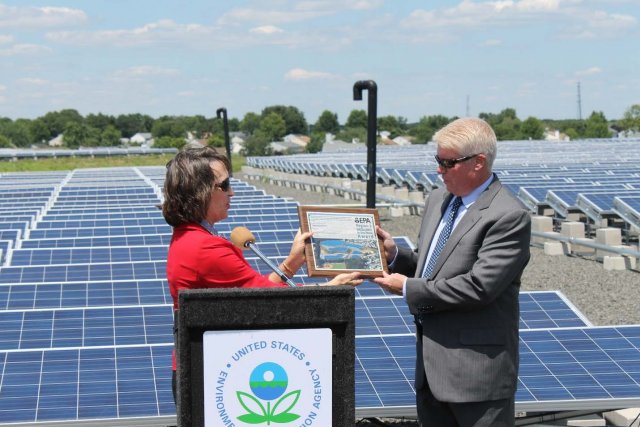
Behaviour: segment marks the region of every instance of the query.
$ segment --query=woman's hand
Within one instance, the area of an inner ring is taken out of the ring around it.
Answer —
[[[305,241],[311,238],[313,234],[312,232],[307,232],[303,233],[299,230],[294,238],[291,249],[289,255],[285,261],[288,268],[294,273],[304,264],[305,260]]]
[[[343,273],[336,276],[330,281],[322,285],[323,286],[349,285],[354,286],[360,285],[365,280],[360,278],[361,272],[353,272],[351,273]]]

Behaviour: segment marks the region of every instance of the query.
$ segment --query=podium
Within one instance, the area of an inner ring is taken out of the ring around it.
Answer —
[[[355,419],[355,290],[349,286],[320,287],[322,286],[293,288],[232,288],[191,290],[179,293],[178,334],[176,347],[177,359],[177,419],[179,427],[222,426],[283,426],[352,427]]]

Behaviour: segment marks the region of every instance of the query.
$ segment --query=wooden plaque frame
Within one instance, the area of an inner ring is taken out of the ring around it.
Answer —
[[[313,231],[314,235],[306,243],[305,251],[309,276],[333,277],[339,274],[357,271],[361,273],[363,277],[381,277],[388,269],[382,240],[377,236],[375,227],[380,224],[377,209],[355,208],[344,208],[309,206],[299,206],[298,211],[302,232]]]

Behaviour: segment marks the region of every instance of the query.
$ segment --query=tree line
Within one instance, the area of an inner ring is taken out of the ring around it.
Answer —
[[[201,115],[191,116],[163,116],[156,118],[140,113],[118,115],[90,114],[84,117],[73,108],[48,113],[35,119],[20,119],[0,118],[0,148],[26,148],[43,145],[62,133],[65,148],[108,146],[120,146],[122,138],[130,138],[137,133],[151,133],[155,141],[154,147],[170,147],[181,148],[186,142],[187,132],[197,139],[205,139],[208,145],[224,147],[223,121],[217,117],[209,118]],[[286,134],[302,134],[310,136],[310,142],[307,146],[307,152],[321,151],[327,133],[334,134],[336,139],[349,142],[353,140],[367,141],[367,113],[363,110],[352,110],[342,125],[336,112],[324,110],[313,124],[308,123],[303,113],[294,106],[273,105],[265,108],[259,113],[247,112],[242,119],[228,118],[229,131],[233,132],[242,131],[245,135],[245,155],[269,155],[269,142],[281,140]],[[622,119],[610,121],[603,113],[594,111],[587,119],[552,120],[529,117],[524,120],[519,119],[515,109],[507,108],[499,113],[482,113],[478,116],[491,124],[499,140],[543,139],[545,129],[558,130],[573,139],[590,138],[607,138],[612,136],[610,129],[620,132],[640,132],[640,103],[627,108]],[[409,136],[413,144],[427,144],[437,130],[456,118],[442,115],[423,116],[417,123],[409,123],[405,117],[389,115],[377,118],[377,131],[387,131],[390,138]]]

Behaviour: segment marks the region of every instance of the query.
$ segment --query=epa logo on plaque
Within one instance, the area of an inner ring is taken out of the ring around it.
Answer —
[[[330,426],[332,415],[332,383],[331,372],[332,341],[330,329],[305,329],[301,330],[269,330],[213,331],[205,332],[203,338],[205,427],[222,426],[226,427],[243,426]]]

